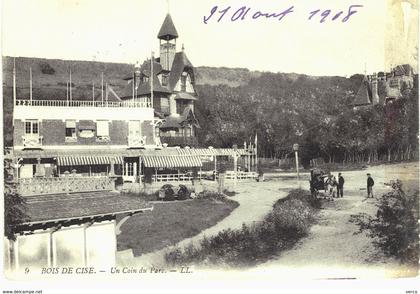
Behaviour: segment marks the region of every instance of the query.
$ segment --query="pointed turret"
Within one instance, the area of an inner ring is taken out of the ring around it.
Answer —
[[[178,34],[174,25],[171,17],[169,13],[168,13],[165,18],[160,30],[158,34],[158,37],[160,41],[160,62],[164,70],[169,72],[171,68],[175,56],[176,50],[176,39],[178,38]]]
[[[372,95],[371,90],[369,87],[368,79],[367,79],[366,75],[362,81],[354,100],[351,104],[351,105],[355,107],[362,106],[371,105],[372,103]]]
[[[162,40],[166,40],[167,41],[178,38],[178,34],[171,17],[169,13],[168,13],[165,18],[163,23],[158,34],[158,38]]]

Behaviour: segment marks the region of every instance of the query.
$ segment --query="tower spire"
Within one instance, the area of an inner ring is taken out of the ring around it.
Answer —
[[[176,51],[176,40],[178,37],[178,33],[173,22],[168,10],[168,13],[165,18],[161,27],[158,34],[158,38],[160,41],[160,63],[162,64],[162,68],[167,71],[170,71],[172,66]],[[169,0],[166,1],[169,3]]]

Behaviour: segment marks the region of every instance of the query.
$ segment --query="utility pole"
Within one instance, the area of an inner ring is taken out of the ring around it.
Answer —
[[[101,99],[102,105],[103,107],[104,99],[104,94],[103,92],[104,88],[103,90],[104,86],[104,76],[102,71],[101,76]]]
[[[70,68],[70,72],[69,81],[70,79],[69,84],[69,97],[71,103],[72,100],[72,83],[71,70],[71,66]]]
[[[30,66],[30,100],[32,104],[33,95],[32,97],[32,70]]]
[[[154,57],[154,53],[152,50],[151,55],[151,64],[150,79],[151,101],[151,105],[153,111],[153,101],[154,97],[153,90],[153,69]],[[155,128],[156,130],[154,115],[153,116],[152,124],[153,128],[153,132],[152,133],[153,137],[153,142],[156,146],[157,145],[155,139]]]
[[[12,124],[14,127],[14,109],[16,106],[16,73],[15,56],[13,59],[13,109],[12,107],[13,113],[12,120]]]
[[[297,180],[300,188],[300,183],[299,166],[299,159],[298,154],[299,146],[298,144],[294,144],[293,146],[293,150],[295,154],[296,168],[297,176]]]

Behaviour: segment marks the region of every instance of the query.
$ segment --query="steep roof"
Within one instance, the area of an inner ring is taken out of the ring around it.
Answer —
[[[413,70],[412,66],[408,64],[402,64],[404,65],[399,65],[394,68],[394,72],[396,76],[400,76],[407,75],[407,76],[411,74],[412,74]]]
[[[189,69],[192,74],[191,78],[194,79],[193,70],[193,66],[184,52],[185,51],[181,51],[176,53],[173,61],[169,78],[169,87],[172,91],[173,90],[181,76],[185,68]]]
[[[161,85],[157,75],[162,72],[162,66],[154,60],[153,65],[153,88],[154,92],[171,93],[171,91],[166,87]],[[146,95],[151,93],[150,84],[149,82],[143,82],[145,83],[140,82],[137,86],[137,95],[139,96]],[[120,97],[132,97],[133,93],[133,88],[132,81],[133,77],[124,78],[129,81],[128,83],[121,92]],[[151,69],[151,63],[149,59],[143,62],[140,68],[141,75],[145,76],[150,77]]]
[[[184,126],[187,124],[192,124],[196,126],[196,127],[200,127],[199,126],[198,122],[191,107],[187,106],[180,115],[171,115],[165,118],[165,120],[160,128],[161,129],[172,129],[176,128],[176,129]]]
[[[358,91],[354,100],[351,104],[351,105],[356,106],[370,105],[372,103],[371,100],[372,95],[371,94],[371,90],[369,87],[367,79],[365,77],[361,84],[361,85]]]
[[[171,17],[169,13],[168,13],[165,18],[163,23],[159,31],[158,36],[159,39],[170,40],[177,38],[178,38],[178,34]]]

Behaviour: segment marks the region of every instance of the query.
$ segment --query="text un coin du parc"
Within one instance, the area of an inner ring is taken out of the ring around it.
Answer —
[[[144,274],[175,273],[179,273],[183,274],[187,273],[192,273],[190,267],[186,266],[181,267],[177,269],[168,269],[151,266],[152,267],[141,267],[137,268],[133,267],[112,267],[106,270],[98,270],[94,267],[49,267],[40,269],[42,275],[67,274],[95,274],[99,273],[122,274]],[[29,274],[29,271],[25,272]]]
[[[295,7],[291,6],[284,9],[280,9],[277,11],[264,11],[248,6],[235,7],[229,6],[221,6],[215,5],[210,10],[206,16],[205,14],[202,21],[206,24],[225,22],[239,22],[247,20],[254,20],[252,21],[267,19],[271,19],[280,21],[291,15],[295,12]],[[310,21],[322,23],[330,21],[331,22],[339,22],[346,23],[363,8],[364,5],[354,4],[339,10],[334,10],[326,8],[317,8],[309,9],[307,13],[307,20]]]

